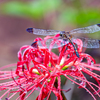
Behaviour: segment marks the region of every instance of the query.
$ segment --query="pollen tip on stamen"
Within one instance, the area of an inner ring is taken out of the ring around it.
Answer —
[[[5,100],[10,100],[7,98],[5,98]],[[0,100],[1,100],[1,99],[0,98]]]
[[[65,91],[68,92],[72,89],[70,87],[68,90]]]

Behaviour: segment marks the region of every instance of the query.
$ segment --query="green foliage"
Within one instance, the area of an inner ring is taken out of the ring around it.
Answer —
[[[1,9],[3,13],[14,15],[21,16],[27,16],[32,18],[36,18],[37,19],[41,17],[46,13],[52,11],[56,9],[60,6],[61,2],[61,0],[38,0],[36,1],[35,1],[27,3],[19,2],[15,1],[7,3],[3,5],[2,5]]]
[[[47,13],[52,14],[53,11],[56,11],[58,15],[55,16],[57,17],[55,22],[61,23],[66,25],[67,24],[74,24],[81,27],[82,26],[86,26],[92,24],[100,23],[100,17],[99,19],[100,13],[99,9],[95,8],[83,8],[81,3],[79,2],[80,0],[75,1],[71,2],[73,6],[69,5],[63,1],[61,0],[34,0],[36,1],[28,2],[22,2],[14,1],[6,3],[2,5],[1,4],[1,9],[2,13],[7,14],[20,16],[24,17],[28,17],[32,19],[40,19],[44,17]]]
[[[76,9],[69,7],[67,9],[67,6],[65,10],[62,10],[61,14],[60,15],[60,20],[64,23],[75,23],[76,22],[76,18],[78,14]]]
[[[77,21],[78,25],[82,25],[80,24],[84,25],[89,25],[91,24],[89,23],[94,24],[100,23],[100,11],[98,9],[88,8],[90,9],[86,9],[83,11],[79,12],[76,18],[76,23]],[[88,23],[89,24],[87,24],[87,23]]]
[[[69,7],[67,8],[63,11],[62,12],[60,16],[60,18],[63,23],[67,23],[68,25],[68,23],[75,24],[79,26],[83,25],[81,26],[85,25],[83,26],[87,25],[90,25],[90,23],[93,24],[100,23],[100,11],[98,9],[94,9],[90,8],[91,9],[86,9],[79,11],[78,10],[78,9],[73,8]]]

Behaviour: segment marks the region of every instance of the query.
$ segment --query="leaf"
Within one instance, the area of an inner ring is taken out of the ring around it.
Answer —
[[[33,18],[37,18],[35,19],[39,18],[44,17],[42,16],[48,12],[50,12],[57,9],[60,5],[61,4],[61,0],[37,0],[39,1],[35,1],[26,3],[14,1],[13,2],[9,2],[5,4],[2,5],[1,8],[2,13],[13,15],[22,16],[27,16]]]

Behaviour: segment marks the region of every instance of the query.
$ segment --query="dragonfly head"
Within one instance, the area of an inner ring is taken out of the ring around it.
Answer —
[[[61,31],[60,34],[61,38],[63,39],[67,39],[72,36],[68,33],[70,32]]]
[[[60,34],[61,38],[66,38],[66,36],[65,31],[61,31]]]

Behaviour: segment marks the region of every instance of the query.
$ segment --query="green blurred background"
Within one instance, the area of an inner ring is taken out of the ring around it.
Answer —
[[[0,0],[0,66],[2,66],[8,64],[13,63],[18,61],[17,57],[17,53],[19,49],[22,45],[30,45],[37,36],[26,32],[26,28],[30,27],[47,29],[62,30],[70,31],[71,30],[75,28],[84,27],[95,24],[100,23],[100,0]],[[92,98],[84,90],[80,89],[74,89],[78,91],[78,92],[75,91],[71,97],[73,98],[67,100],[92,100]],[[97,62],[100,62],[99,58],[100,56],[100,49],[88,49],[86,52],[90,54],[95,58]],[[93,38],[97,38],[100,39],[100,33],[99,33],[92,35]],[[88,35],[87,37],[92,37]]]

